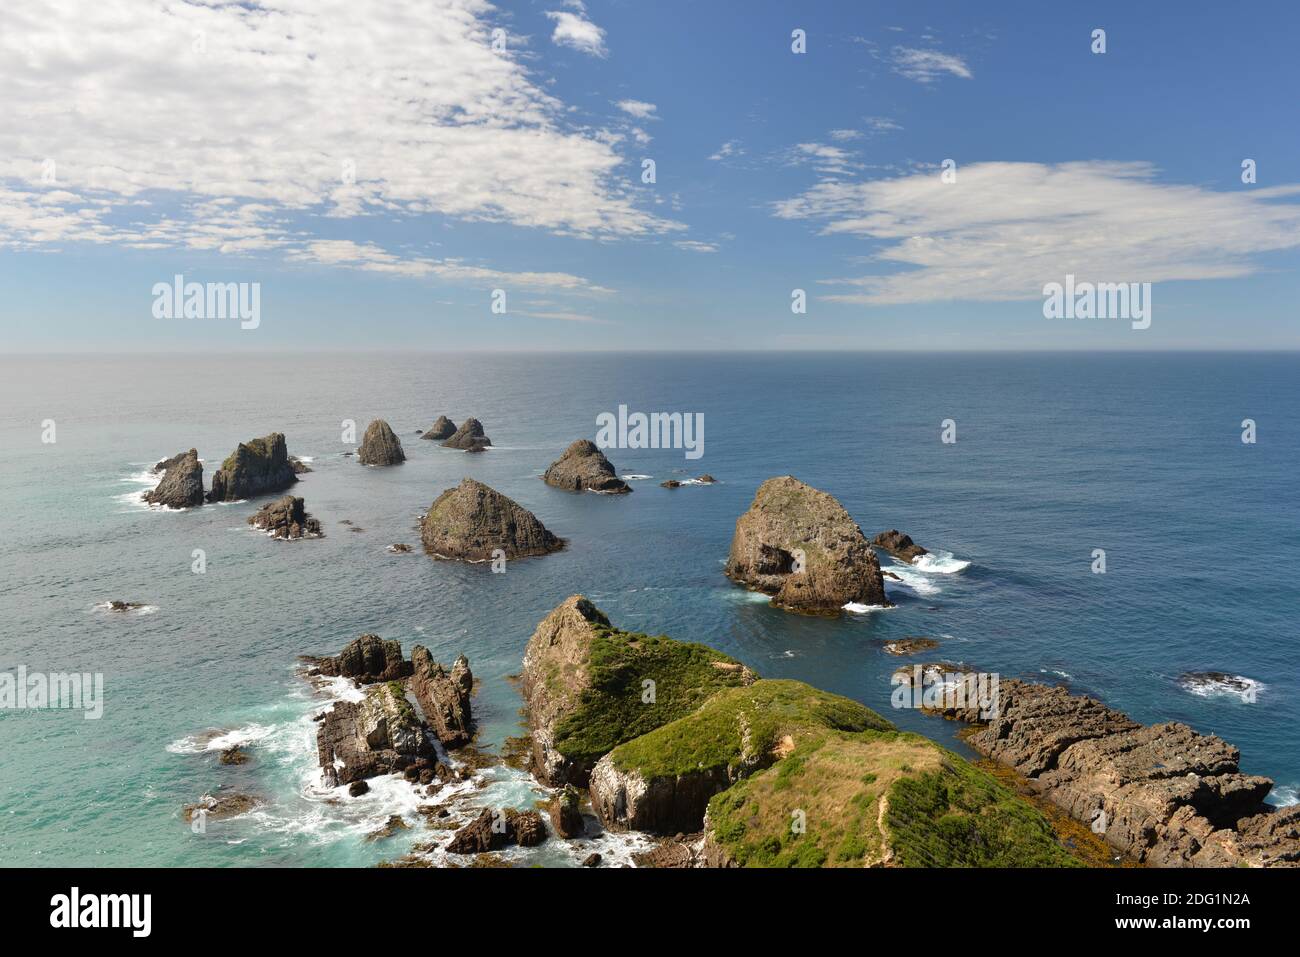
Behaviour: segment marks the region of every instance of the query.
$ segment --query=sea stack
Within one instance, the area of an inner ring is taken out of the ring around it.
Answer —
[[[622,494],[633,490],[618,477],[614,467],[600,449],[591,440],[581,439],[572,443],[558,460],[549,467],[542,477],[546,484],[569,491],[591,491],[606,494]]]
[[[285,491],[297,481],[293,466],[289,459],[285,436],[277,432],[239,445],[214,474],[212,487],[206,498],[209,502],[232,501]]]
[[[481,452],[492,444],[490,440],[485,434],[484,429],[480,421],[472,417],[466,419],[464,423],[443,443],[443,447],[458,449],[469,452]]]
[[[872,546],[882,549],[905,563],[911,563],[918,557],[928,553],[927,549],[918,545],[907,535],[897,530],[892,529],[876,535],[871,542]]]
[[[376,419],[369,424],[364,435],[362,443],[358,451],[358,460],[362,465],[379,466],[389,466],[399,464],[405,461],[404,451],[399,440],[387,422],[381,419]]]
[[[319,520],[306,513],[304,498],[286,495],[281,498],[264,506],[248,519],[248,523],[257,528],[265,530],[272,537],[281,539],[320,538],[323,534]]]
[[[144,497],[147,503],[178,509],[200,506],[204,501],[203,478],[203,468],[194,448],[158,463],[154,471],[162,470],[165,474],[156,488],[146,493]]]
[[[764,481],[748,511],[738,519],[724,574],[736,581],[772,596],[773,604],[790,610],[820,613],[836,612],[848,603],[887,606],[879,562],[858,525],[835,498],[788,475]]]
[[[429,429],[422,433],[421,438],[428,440],[446,440],[456,433],[456,427],[447,416],[441,415]]]
[[[421,520],[421,538],[427,550],[438,557],[469,561],[489,561],[499,548],[508,559],[542,555],[561,549],[565,542],[548,531],[534,515],[509,498],[480,482],[466,477],[457,487],[444,491],[432,504]]]

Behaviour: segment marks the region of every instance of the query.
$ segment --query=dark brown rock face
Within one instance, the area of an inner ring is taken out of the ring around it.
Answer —
[[[839,611],[845,604],[888,605],[878,560],[851,516],[832,496],[785,475],[762,483],[749,510],[738,519],[725,572],[733,580],[773,596],[773,604],[792,610],[825,613]]]
[[[1069,694],[1065,689],[1007,679],[1000,682],[998,716],[967,740],[977,750],[1025,775],[1045,797],[1102,834],[1111,845],[1153,866],[1204,867],[1300,865],[1300,805],[1279,809],[1261,803],[1274,784],[1270,779],[1240,773],[1238,750],[1214,735],[1202,735],[1180,722],[1143,726],[1093,699]],[[970,721],[975,715],[956,714]]]
[[[154,470],[162,469],[165,474],[156,488],[146,493],[144,497],[146,502],[171,508],[187,508],[202,505],[204,500],[203,469],[194,448],[159,463]]]
[[[512,500],[484,484],[467,478],[457,487],[443,492],[432,504],[421,520],[421,536],[426,549],[436,556],[467,561],[487,561],[492,559],[494,550],[501,549],[508,559],[542,555],[561,549],[565,543],[547,530],[535,516]]]
[[[337,657],[320,659],[319,673],[328,676],[338,676],[355,679],[364,684],[382,681],[394,681],[410,676],[413,670],[412,663],[403,660],[400,642],[393,640],[385,640],[374,634],[365,634],[349,643]]]
[[[543,477],[546,484],[569,491],[590,491],[602,493],[626,493],[633,490],[618,477],[613,465],[594,443],[584,438],[574,442],[567,448],[561,457],[548,468]]]
[[[241,443],[214,474],[212,487],[206,498],[209,502],[232,501],[284,491],[298,481],[289,458],[283,433],[273,433],[267,436]]]
[[[318,758],[326,780],[332,786],[410,768],[433,767],[436,760],[435,751],[413,708],[404,698],[400,682],[382,682],[367,686],[365,698],[359,702],[341,701],[319,722],[317,734]]]
[[[387,466],[399,464],[405,461],[405,455],[399,439],[385,420],[377,419],[370,423],[363,437],[362,443],[358,451],[358,460],[362,465]]]
[[[877,535],[871,542],[874,547],[880,548],[904,562],[911,563],[915,558],[928,553],[926,549],[918,545],[907,535],[897,530],[888,530]]]
[[[412,666],[411,687],[428,723],[442,744],[448,748],[457,748],[469,743],[471,738],[473,677],[464,654],[456,658],[450,673],[434,660],[426,647],[415,645],[412,652]]]
[[[195,804],[185,806],[183,810],[184,821],[191,822],[196,816],[209,820],[219,820],[234,817],[248,812],[265,803],[262,798],[244,793],[219,791],[215,794],[204,794]]]
[[[287,495],[264,506],[248,519],[248,523],[260,529],[266,530],[272,537],[283,539],[292,539],[321,537],[323,533],[319,521],[306,512],[304,498]]]
[[[442,441],[448,439],[456,433],[456,427],[445,415],[439,417],[433,425],[421,435],[422,439]]]
[[[569,839],[582,836],[585,832],[585,826],[580,809],[580,794],[572,785],[565,785],[552,799],[548,806],[548,812],[554,831],[562,838]]]
[[[500,849],[513,844],[528,847],[542,843],[546,837],[545,827],[539,813],[535,811],[519,812],[513,809],[495,810],[485,807],[476,819],[457,831],[446,848],[450,853],[464,854],[481,853]]]
[[[480,421],[472,417],[466,419],[464,423],[448,438],[442,443],[443,447],[459,449],[472,452],[482,451],[487,447],[491,446],[491,441],[485,434],[484,429]]]
[[[700,827],[710,799],[735,783],[736,779],[724,769],[714,768],[671,777],[656,777],[648,780],[635,770],[621,770],[607,754],[597,762],[591,773],[589,791],[593,809],[605,827],[671,835]]]

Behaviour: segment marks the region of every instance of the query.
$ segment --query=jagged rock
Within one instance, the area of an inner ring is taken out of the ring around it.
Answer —
[[[516,842],[521,846],[526,847],[536,846],[545,841],[547,834],[543,820],[539,812],[535,810],[529,810],[523,812],[507,813]]]
[[[377,418],[368,425],[358,452],[358,460],[362,465],[387,466],[399,464],[405,461],[404,451],[399,440],[386,421]]]
[[[582,867],[598,867],[602,861],[602,855],[597,852],[593,852],[584,859],[582,863]]]
[[[509,498],[480,482],[466,477],[457,487],[444,491],[432,504],[421,520],[421,537],[426,549],[437,557],[471,561],[488,561],[495,557],[492,553],[499,548],[508,559],[542,555],[561,549],[565,542],[548,531],[534,515]]]
[[[660,483],[660,486],[664,488],[673,489],[681,487],[682,483],[678,480],[670,479]]]
[[[219,760],[220,764],[225,765],[242,765],[248,762],[250,756],[238,746],[234,746],[221,752]]]
[[[392,681],[369,685],[361,702],[339,701],[319,724],[317,735],[318,759],[327,783],[334,786],[413,767],[431,767],[436,759],[434,748],[410,703],[406,700],[400,682]]]
[[[443,447],[458,449],[471,452],[480,452],[491,445],[490,439],[485,435],[483,427],[479,420],[471,417],[466,419],[464,423],[448,438],[442,443]]]
[[[1202,735],[1180,722],[1143,726],[1095,700],[1054,687],[1004,678],[1000,683],[998,714],[967,740],[975,749],[1026,776],[1043,796],[1082,822],[1102,824],[1106,842],[1143,862],[1157,866],[1269,866],[1300,863],[1300,808],[1278,810],[1262,803],[1274,784],[1270,779],[1240,773],[1238,750],[1214,735]]]
[[[431,440],[445,440],[453,436],[456,432],[456,426],[444,415],[438,418],[434,424],[429,429],[422,433],[421,438]]]
[[[585,824],[580,809],[580,794],[572,785],[565,785],[551,800],[548,805],[548,812],[554,831],[562,838],[569,839],[582,836],[585,832]]]
[[[165,474],[156,488],[145,493],[144,500],[149,503],[177,509],[195,507],[203,504],[204,499],[203,480],[203,467],[194,448],[157,464],[154,468],[164,467]]]
[[[441,743],[448,748],[457,748],[469,743],[471,738],[473,677],[465,655],[458,656],[449,674],[439,663],[435,662],[426,647],[415,645],[412,652],[411,688],[427,720]]]
[[[391,815],[385,824],[379,829],[366,835],[366,840],[372,842],[387,839],[402,830],[408,830],[410,826],[405,821],[400,815]]]
[[[513,809],[498,811],[485,807],[473,821],[456,831],[446,849],[449,853],[464,854],[478,854],[501,849],[509,845],[534,846],[545,840],[546,833],[540,814],[535,811],[519,812]]]
[[[907,637],[887,642],[884,647],[886,653],[897,656],[906,656],[933,649],[939,646],[939,642],[933,639],[921,637]]]
[[[395,681],[410,676],[413,672],[413,664],[403,659],[400,641],[386,640],[374,634],[365,634],[349,643],[337,657],[319,659],[319,674],[331,677],[338,676],[355,679],[364,684],[385,681]]]
[[[283,433],[273,433],[267,436],[241,443],[214,474],[212,487],[207,496],[208,502],[233,501],[284,491],[298,481],[289,458]]]
[[[521,679],[531,740],[530,770],[547,786],[586,785],[591,769],[599,758],[618,745],[692,711],[718,690],[752,683],[756,677],[739,662],[706,646],[620,631],[587,598],[575,594],[555,609],[538,625],[526,648]],[[656,700],[644,704],[641,699],[645,677],[656,681]]]
[[[265,505],[246,521],[254,527],[265,530],[273,537],[281,539],[318,538],[323,535],[320,522],[306,512],[304,498],[287,495],[273,502]]]
[[[875,547],[880,548],[904,562],[911,563],[915,558],[928,553],[926,549],[918,545],[907,535],[897,530],[889,530],[879,534],[872,539],[871,544]]]
[[[369,792],[370,788],[368,784],[365,780],[357,780],[350,783],[348,787],[349,796],[354,797],[362,796]]]
[[[543,479],[548,485],[570,491],[590,491],[602,493],[626,493],[633,490],[617,476],[614,467],[600,449],[591,440],[581,439],[572,443],[558,459],[544,472]]]
[[[712,475],[705,473],[698,477],[695,481],[705,484],[715,484],[717,480]]]
[[[152,467],[151,471],[155,473],[163,473],[168,469],[182,461],[189,453],[182,451],[169,458],[165,458],[159,461]]]
[[[733,580],[770,595],[774,605],[792,610],[812,612],[838,612],[845,604],[887,605],[879,563],[858,526],[836,499],[789,476],[770,479],[761,485],[749,510],[738,519],[725,572]]]
[[[215,794],[211,793],[204,794],[195,804],[187,805],[182,809],[185,822],[192,822],[202,811],[202,817],[208,820],[222,820],[246,813],[266,803],[262,798],[244,793],[219,791]]]

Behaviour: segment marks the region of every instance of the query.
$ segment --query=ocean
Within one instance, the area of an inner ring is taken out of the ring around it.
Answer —
[[[711,644],[769,677],[793,677],[861,701],[895,722],[970,755],[950,722],[890,707],[891,639],[930,636],[941,646],[918,660],[950,659],[1005,676],[1067,682],[1144,722],[1182,721],[1237,745],[1243,769],[1275,779],[1274,803],[1295,803],[1300,777],[1299,582],[1300,356],[1293,354],[395,354],[8,357],[0,360],[0,514],[0,670],[103,673],[105,710],[98,721],[69,710],[0,710],[0,866],[368,866],[447,835],[425,830],[414,808],[427,800],[396,779],[353,801],[320,787],[311,717],[328,702],[296,674],[299,654],[333,654],[365,631],[427,647],[445,664],[463,651],[482,685],[474,702],[483,746],[496,750],[520,729],[515,676],[534,625],[569,594],[585,593],[621,627]],[[788,473],[837,497],[868,535],[898,527],[936,554],[923,568],[883,560],[893,607],[821,619],[782,612],[722,576],[733,526],[764,479]],[[313,469],[294,489],[327,532],[322,540],[274,542],[245,524],[255,501],[166,513],[141,503],[154,461],[195,446],[210,476],[238,442],[279,430]],[[504,574],[424,556],[415,522],[437,495],[469,475],[525,505],[569,545],[556,555],[511,562]],[[596,437],[596,417],[619,409],[704,414],[704,456],[692,461],[679,449],[607,449],[636,492],[625,497],[562,493],[538,479],[573,439]],[[439,795],[460,820],[466,808],[509,803],[522,808],[545,796],[523,773],[501,766]],[[358,439],[371,418],[386,418],[406,446],[406,464],[370,469],[344,456],[343,421],[354,420]],[[267,803],[249,815],[193,832],[180,810],[217,786],[258,794]],[[570,849],[557,841],[505,854],[518,862],[571,865],[595,849],[620,864],[643,840],[612,834]],[[478,456],[444,449],[415,435],[441,415],[482,420],[494,448]],[[1220,670],[1257,682],[1254,696],[1180,685],[1180,674]],[[413,827],[380,842],[365,839],[395,813]],[[221,767],[218,749],[246,742],[251,763]],[[111,599],[144,602],[145,609],[115,614],[100,607]],[[718,484],[659,487],[708,471]],[[1257,442],[1240,441],[1245,418],[1256,420]],[[956,442],[941,442],[943,420],[955,422]],[[1106,573],[1094,574],[1094,549],[1105,549]],[[192,571],[198,548],[207,570]]]

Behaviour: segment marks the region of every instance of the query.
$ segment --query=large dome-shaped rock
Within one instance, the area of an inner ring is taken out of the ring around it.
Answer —
[[[232,501],[284,491],[298,481],[288,455],[285,435],[277,432],[239,445],[214,474],[212,487],[207,497],[209,502]]]
[[[466,419],[464,423],[443,443],[443,447],[458,449],[471,452],[479,452],[492,445],[490,440],[485,434],[484,429],[480,421],[472,417]]]
[[[264,506],[256,513],[248,518],[248,523],[257,528],[265,530],[271,537],[282,539],[319,538],[323,535],[319,520],[306,513],[304,498],[295,496],[286,495],[281,498]]]
[[[725,571],[729,578],[772,596],[773,604],[796,611],[827,613],[837,611],[847,604],[887,605],[879,562],[858,525],[836,499],[787,475],[763,482],[748,511],[738,519]]]
[[[875,536],[871,542],[872,546],[882,549],[902,561],[910,563],[920,556],[928,553],[927,549],[917,544],[908,535],[892,528]]]
[[[561,549],[565,541],[548,531],[534,515],[509,498],[480,482],[466,477],[457,487],[444,491],[432,504],[421,520],[421,538],[427,550],[438,557],[469,561],[491,561],[494,550],[501,549],[508,559],[542,555]]]
[[[569,491],[581,491],[585,490],[602,493],[626,493],[632,490],[617,474],[614,467],[600,449],[591,440],[581,439],[572,443],[557,461],[548,468],[543,477],[546,484]]]
[[[369,424],[363,437],[362,443],[358,451],[358,460],[362,465],[383,466],[397,465],[405,461],[404,451],[399,440],[387,422],[381,419],[376,419]]]
[[[521,681],[531,741],[530,768],[540,781],[555,788],[569,783],[585,787],[595,761],[620,744],[692,712],[717,691],[751,683],[756,677],[738,661],[707,646],[618,630],[590,600],[576,594],[557,607],[540,623],[526,647]]]
[[[156,488],[145,493],[144,500],[150,504],[179,509],[199,506],[204,502],[203,469],[195,449],[191,449],[159,463],[165,474]]]
[[[457,430],[456,427],[449,418],[444,415],[439,417],[433,425],[429,429],[422,433],[421,438],[428,440],[446,440],[455,434]]]
[[[412,651],[412,665],[411,688],[428,723],[442,744],[448,748],[457,748],[469,743],[471,738],[473,677],[466,656],[460,655],[449,672],[433,659],[429,651],[421,645],[415,645]]]

